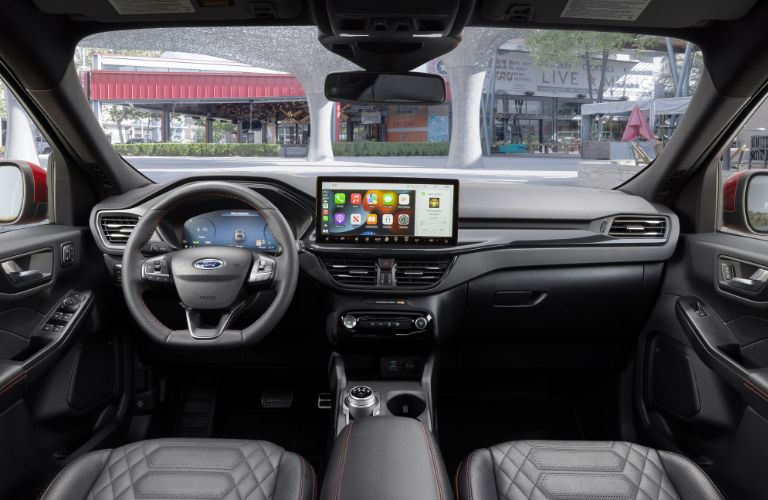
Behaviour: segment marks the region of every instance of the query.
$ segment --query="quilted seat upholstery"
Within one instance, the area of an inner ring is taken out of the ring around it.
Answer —
[[[461,464],[456,477],[457,494],[460,499],[483,500],[574,499],[627,500],[632,499],[655,500],[722,499],[718,490],[706,475],[691,461],[681,456],[626,442],[548,441],[513,441],[475,451]]]
[[[79,458],[64,468],[42,495],[42,499],[92,500],[173,499],[241,499],[256,500],[289,499],[308,500],[312,498],[316,489],[314,473],[311,467],[303,458],[269,442],[261,441],[204,439],[160,439],[138,442],[111,450],[101,450]]]

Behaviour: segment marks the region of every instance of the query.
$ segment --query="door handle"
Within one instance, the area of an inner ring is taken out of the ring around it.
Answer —
[[[759,268],[748,278],[734,277],[724,282],[729,286],[751,292],[759,291],[768,281],[768,270]]]
[[[2,270],[12,283],[17,286],[22,286],[42,279],[46,276],[42,271],[34,269],[23,270],[15,261],[11,260],[2,263]]]

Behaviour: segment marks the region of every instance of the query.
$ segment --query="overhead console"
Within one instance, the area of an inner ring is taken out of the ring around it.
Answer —
[[[460,36],[475,3],[468,0],[424,0],[420,1],[394,0],[383,2],[372,0],[314,0],[325,5],[320,8],[328,12],[328,17],[318,16],[316,20],[320,32],[319,40],[329,50],[369,71],[408,71],[444,54],[456,47],[460,41]]]

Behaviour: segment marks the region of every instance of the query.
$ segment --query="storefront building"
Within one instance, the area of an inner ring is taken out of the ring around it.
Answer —
[[[336,142],[354,142],[365,141],[388,142],[449,142],[450,103],[440,105],[392,105],[386,106],[364,105],[337,105],[337,111]]]
[[[494,143],[534,144],[574,144],[581,140],[580,108],[582,104],[589,103],[597,98],[601,61],[597,56],[591,61],[592,95],[591,100],[586,62],[581,57],[569,63],[537,65],[520,41],[510,41],[498,50],[491,67],[495,70],[485,89],[494,96],[491,112],[493,119],[492,135]],[[606,67],[603,100],[631,100],[652,98],[655,93],[655,79],[660,69],[660,56],[655,53],[645,52],[641,61],[636,54],[621,54],[612,56]]]
[[[99,55],[93,57],[93,69],[83,74],[83,82],[98,118],[113,142],[243,142],[290,144],[307,144],[311,133],[311,122],[302,85],[291,75],[213,58],[186,59],[165,53],[163,57]],[[581,141],[580,106],[596,98],[601,60],[596,57],[592,62],[592,84],[590,89],[586,64],[581,60],[566,64],[536,64],[522,42],[513,40],[503,45],[493,58],[483,100],[483,116],[478,118],[495,149],[505,144],[532,146],[577,144]],[[451,110],[450,93],[445,104],[433,106],[407,105],[362,105],[336,104],[332,135],[335,142],[447,142],[450,137]],[[633,100],[654,98],[661,56],[644,50],[641,61],[635,53],[612,56],[606,68],[604,100]],[[427,64],[427,71],[447,76],[440,60]],[[127,106],[135,112],[121,114],[113,108]]]

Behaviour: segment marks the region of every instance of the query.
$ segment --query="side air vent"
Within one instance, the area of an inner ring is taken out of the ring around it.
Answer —
[[[666,237],[668,224],[667,218],[651,216],[650,217],[638,216],[617,216],[612,220],[608,233],[609,236],[620,238],[647,238],[662,239]]]
[[[139,218],[137,215],[125,213],[107,213],[99,215],[99,227],[106,243],[110,245],[119,246],[124,246],[138,222]]]
[[[427,287],[435,285],[442,280],[448,270],[450,263],[450,259],[436,259],[426,260],[404,259],[396,259],[395,264],[395,285],[399,287]]]
[[[341,285],[350,286],[371,287],[375,287],[377,283],[377,260],[374,256],[370,258],[324,258],[323,262],[332,279]]]

